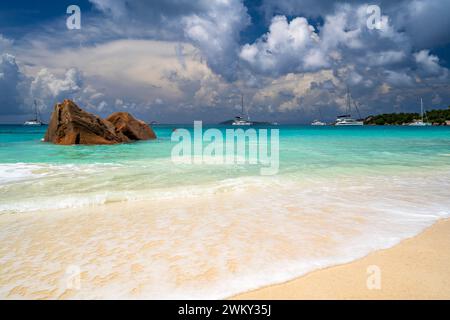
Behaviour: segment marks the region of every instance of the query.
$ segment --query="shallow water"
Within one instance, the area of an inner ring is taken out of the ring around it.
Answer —
[[[0,126],[0,264],[0,296],[5,297],[89,298],[123,297],[154,298],[221,298],[256,287],[287,280],[316,269],[353,260],[375,250],[389,247],[408,237],[413,236],[440,218],[450,216],[450,127],[364,127],[360,128],[280,126],[280,170],[277,176],[260,176],[259,165],[175,165],[169,157],[173,144],[169,139],[174,126],[155,126],[159,140],[111,146],[57,146],[41,142],[45,128],[25,128],[21,126]],[[80,290],[67,290],[67,267],[78,266],[82,274]]]

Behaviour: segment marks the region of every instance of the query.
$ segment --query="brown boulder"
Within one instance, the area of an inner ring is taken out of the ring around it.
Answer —
[[[115,126],[110,122],[83,110],[70,100],[64,100],[64,102],[55,106],[44,140],[44,141],[62,145],[84,144],[88,145],[103,144],[114,144],[128,142],[135,140],[144,140],[143,135],[137,136],[133,134],[132,138],[121,132],[124,130],[117,130]],[[139,121],[133,118],[134,121]]]
[[[156,136],[153,130],[144,122],[140,120],[135,119],[132,115],[126,112],[117,112],[110,115],[106,120],[113,124],[115,128],[116,132],[123,134],[131,140],[143,140],[156,139]]]

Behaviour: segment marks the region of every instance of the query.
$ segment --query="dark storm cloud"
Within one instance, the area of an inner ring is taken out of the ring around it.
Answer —
[[[20,71],[15,59],[15,57],[9,54],[4,54],[0,56],[0,114],[4,115],[11,114],[19,114],[23,113],[24,99],[23,87],[27,86],[27,79]]]
[[[231,80],[236,78],[238,65],[237,56],[239,49],[238,45],[240,33],[251,21],[246,8],[240,0],[218,1],[212,1],[202,0],[198,1],[178,0],[156,1],[121,0],[90,0],[95,6],[106,14],[110,14],[117,23],[134,24],[163,31],[158,35],[163,35],[167,39],[191,42],[201,50],[212,70]]]
[[[416,103],[417,95],[423,95],[427,103],[444,104],[450,99],[448,71],[434,49],[450,44],[449,22],[450,0],[374,1],[389,20],[384,30],[371,30],[367,28],[367,14],[364,1],[264,0],[257,5],[267,19],[251,32],[259,35],[242,44],[241,35],[253,22],[249,12],[255,12],[255,8],[247,8],[241,0],[201,1],[175,0],[155,1],[133,0],[90,0],[96,10],[83,13],[83,28],[78,32],[70,32],[64,28],[64,18],[30,31],[22,38],[7,40],[0,35],[0,54],[11,53],[13,58],[4,58],[0,67],[0,92],[3,114],[22,112],[19,105],[28,105],[33,95],[51,105],[62,96],[73,96],[93,110],[127,106],[145,112],[149,108],[157,109],[162,118],[172,115],[187,114],[218,117],[218,110],[230,109],[232,115],[241,92],[245,92],[247,108],[255,108],[259,115],[279,113],[287,119],[298,110],[307,113],[307,109],[314,106],[323,106],[322,110],[332,112],[341,106],[347,85],[351,87],[353,95],[365,104],[361,108],[368,114],[398,106],[410,106]],[[144,76],[139,72],[161,56],[174,55],[163,62],[164,70],[153,68]],[[140,48],[120,49],[124,39],[140,40],[132,43]],[[98,66],[99,73],[92,72],[92,57],[99,57]],[[82,81],[83,70],[88,70],[96,75]],[[60,62],[54,63],[47,57],[54,57]]]
[[[315,0],[264,0],[261,7],[268,21],[276,14],[280,14],[292,16],[321,17],[334,13],[337,7],[343,4],[349,4],[354,7],[362,5],[376,5],[380,6],[382,13],[389,16],[392,23],[398,31],[404,32],[410,36],[414,44],[418,49],[440,45],[444,45],[450,43],[450,19],[447,18],[450,11],[450,1],[446,0],[399,0],[395,1],[389,0],[365,1],[357,0],[323,0],[319,1]]]

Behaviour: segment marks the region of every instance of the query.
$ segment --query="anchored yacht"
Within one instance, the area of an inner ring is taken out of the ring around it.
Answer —
[[[313,126],[325,126],[328,125],[324,122],[318,120],[314,120],[311,124]]]
[[[365,122],[361,119],[356,120],[352,118],[351,113],[350,115],[351,110],[351,106],[352,100],[350,92],[348,88],[347,89],[347,110],[348,114],[342,115],[337,117],[335,124],[337,126],[363,126]],[[360,117],[359,110],[359,109],[355,101],[353,101],[354,106]]]
[[[39,114],[37,106],[36,100],[34,100],[34,109],[35,115],[34,119],[28,120],[24,122],[24,125],[27,126],[42,126],[43,124],[39,119]]]
[[[340,115],[342,116],[338,116],[336,121],[335,124],[337,126],[360,126],[364,125],[364,122],[359,120],[354,120],[356,119],[351,118],[351,115]]]
[[[313,126],[325,126],[328,124],[324,122],[316,119],[317,120],[315,120],[310,124]],[[318,106],[318,110],[320,115],[320,119],[323,119],[323,116],[321,111],[320,106]]]
[[[433,124],[426,122],[424,122],[423,101],[422,97],[421,99],[421,119],[419,120],[417,120],[409,124],[409,126],[430,126]]]
[[[253,124],[250,120],[248,114],[247,116],[247,120],[243,117],[245,116],[244,109],[244,98],[242,94],[241,99],[241,115],[235,117],[232,123],[233,126],[249,126]]]

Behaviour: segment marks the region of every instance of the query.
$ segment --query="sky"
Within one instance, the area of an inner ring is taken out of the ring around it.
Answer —
[[[83,109],[104,117],[116,111],[127,111],[144,120],[165,123],[188,123],[198,119],[212,124],[230,119],[240,112],[240,101],[243,94],[247,112],[252,120],[275,121],[282,123],[307,123],[314,119],[332,121],[338,115],[346,112],[345,94],[348,87],[363,117],[384,112],[419,112],[421,97],[427,109],[446,108],[450,105],[450,20],[447,16],[450,11],[450,0],[349,1],[311,0],[174,0],[156,1],[134,0],[60,0],[44,1],[16,0],[0,2],[0,123],[20,123],[32,116],[32,101],[36,100],[44,121],[48,120],[55,104],[65,99],[72,99]],[[65,22],[72,17],[66,8],[76,4],[81,10],[81,29],[69,29]],[[380,19],[375,19],[372,4],[380,8]]]

